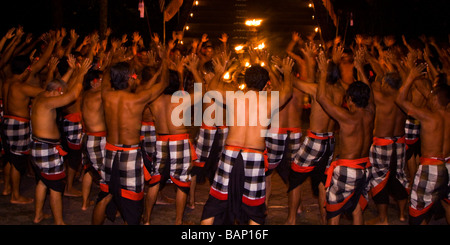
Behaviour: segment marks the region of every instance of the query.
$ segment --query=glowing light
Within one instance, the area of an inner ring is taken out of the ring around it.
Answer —
[[[239,45],[235,47],[235,51],[239,51],[243,50],[244,47],[241,45]]]
[[[315,30],[315,32],[318,32],[319,31],[319,27],[316,27]]]
[[[223,77],[223,79],[228,80],[230,79],[230,73],[228,72],[226,72]]]
[[[195,1],[195,5],[198,6],[199,5],[199,1]]]
[[[261,67],[264,67],[265,63],[263,62],[261,62],[260,66],[261,64]]]
[[[246,62],[245,65],[245,67],[250,67],[250,63],[248,62]]]
[[[308,7],[312,8],[313,6],[313,4],[311,3],[309,3]]]
[[[312,15],[312,19],[316,18],[314,17],[316,16]]]
[[[189,28],[191,27],[187,26],[186,25],[185,30],[189,30]]]
[[[244,90],[246,86],[245,84],[241,84],[240,86],[239,84],[239,89],[242,90]]]
[[[245,25],[250,26],[260,26],[262,21],[261,19],[254,19],[252,20],[246,20]]]
[[[190,13],[190,17],[193,17],[194,14],[192,13]]]
[[[265,44],[263,43],[260,44],[256,47],[253,49],[259,49],[260,50],[265,48]]]

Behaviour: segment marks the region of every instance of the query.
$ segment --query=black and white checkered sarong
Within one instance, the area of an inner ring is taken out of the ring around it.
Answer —
[[[386,137],[380,138],[374,137],[372,145],[370,149],[369,155],[371,166],[371,172],[370,187],[372,190],[372,194],[375,195],[380,191],[381,191],[386,183],[386,179],[390,172],[390,168],[395,164],[396,180],[397,178],[404,188],[408,188],[407,187],[409,183],[404,170],[406,161],[406,154],[405,141],[403,137]]]
[[[278,129],[270,129],[267,134],[265,140],[267,153],[268,163],[268,170],[273,169],[277,167],[280,163],[283,158],[284,153],[288,137],[290,138],[288,143],[290,152],[291,162],[294,160],[295,155],[301,146],[301,142],[302,132],[300,128],[280,128]]]
[[[5,115],[3,123],[4,131],[5,136],[6,135],[7,139],[7,143],[9,147],[10,152],[14,154],[19,155],[29,154],[30,149],[31,137],[31,131],[30,124],[29,120],[17,117]]]
[[[230,183],[230,176],[237,158],[240,154],[243,160],[244,176],[244,187],[242,199],[243,203],[249,206],[257,206],[263,204],[265,200],[265,175],[264,156],[262,151],[260,151],[244,148],[226,145],[224,149],[211,187],[210,194],[214,197],[220,200],[228,200],[228,187]]]

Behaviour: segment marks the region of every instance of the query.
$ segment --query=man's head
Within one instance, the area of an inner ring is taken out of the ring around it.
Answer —
[[[122,90],[126,89],[130,86],[129,85],[128,81],[130,80],[131,69],[129,64],[125,62],[120,62],[112,66],[110,71],[111,75],[111,86],[116,90]]]
[[[340,72],[339,68],[334,62],[330,62],[327,69],[327,77],[326,82],[331,85],[336,84],[336,83],[340,78]]]
[[[245,82],[248,88],[253,89],[255,89],[259,91],[263,90],[269,80],[269,76],[268,72],[264,68],[259,65],[253,65],[245,71]]]
[[[385,74],[383,78],[382,85],[383,87],[388,86],[392,89],[397,90],[401,87],[402,83],[402,81],[401,77],[398,72],[389,72]]]
[[[180,89],[180,84],[178,72],[173,70],[169,69],[169,84],[165,89],[163,92],[163,94],[167,95],[171,95],[173,94]]]
[[[51,96],[58,96],[62,94],[66,91],[67,87],[66,83],[63,81],[59,79],[54,79],[48,83],[45,89],[45,91],[49,92]]]
[[[370,97],[371,94],[370,87],[364,83],[360,81],[356,81],[349,85],[349,86],[346,92],[348,102],[352,102],[356,107],[361,108],[365,108],[368,104]]]
[[[87,91],[93,88],[97,88],[101,86],[102,74],[102,72],[98,70],[89,70],[84,77],[83,84],[83,90],[86,91]]]
[[[18,75],[23,73],[31,64],[30,58],[24,55],[20,55],[15,57],[11,60],[11,72],[14,74]]]
[[[430,95],[427,100],[427,104],[429,108],[433,111],[437,109],[442,109],[446,107],[450,102],[450,86],[446,84],[441,84],[441,85],[434,87]]]

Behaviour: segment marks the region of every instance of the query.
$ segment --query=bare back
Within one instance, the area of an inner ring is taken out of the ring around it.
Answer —
[[[446,124],[448,125],[443,117],[444,113],[434,112],[436,113],[427,113],[426,117],[419,119],[421,124],[420,136],[421,142],[421,149],[422,157],[445,157],[443,150],[444,142],[447,141],[445,137],[445,131],[447,131],[447,137],[448,135],[448,129],[445,128]],[[448,111],[446,114],[449,115]],[[448,142],[447,144],[448,148]]]
[[[83,121],[83,126],[86,132],[101,132],[106,131],[105,119],[101,95],[101,91],[99,90],[97,91],[86,91],[83,95],[81,106],[81,109]]]
[[[189,129],[183,124],[179,126],[175,126],[172,122],[172,113],[175,108],[181,109],[179,106],[183,103],[181,97],[178,103],[171,103],[172,96],[177,96],[175,95],[170,95],[162,94],[155,100],[150,104],[150,108],[153,115],[155,119],[155,129],[157,134],[171,134],[169,135],[177,134],[182,134],[189,133]],[[181,118],[184,116],[180,113],[178,116]],[[191,106],[190,102],[189,104],[185,106]],[[188,108],[181,108],[185,110]]]
[[[299,128],[303,125],[302,124],[301,120],[302,116],[304,100],[304,93],[298,89],[294,89],[293,94],[289,101],[286,104],[281,110],[279,113],[279,128]]]
[[[15,81],[10,84],[7,97],[8,99],[6,103],[7,111],[9,115],[17,116],[23,118],[30,118],[29,105],[32,97],[39,93],[43,91],[41,88],[25,84],[19,81]]]
[[[335,120],[330,117],[324,110],[320,104],[316,99],[315,94],[313,94],[311,103],[310,126],[310,130],[314,132],[319,133],[333,132],[335,129]],[[327,94],[332,98],[330,98],[336,106],[342,104],[345,91],[343,89],[339,84],[336,84],[331,86],[327,86]]]
[[[34,98],[32,105],[31,120],[32,130],[32,134],[37,137],[47,139],[51,139],[58,140],[60,139],[60,135],[56,121],[57,114],[56,109],[50,109],[45,101],[49,99],[45,95],[44,97],[45,91]]]
[[[344,159],[357,159],[365,157],[368,157],[371,142],[373,126],[373,113],[367,109],[362,110],[358,110],[352,113],[350,117],[346,120],[342,120],[339,122],[340,126],[339,137],[340,150],[339,154],[339,158]]]
[[[263,132],[267,131],[267,126],[261,125],[259,121],[259,114],[264,113],[264,109],[266,110],[267,114],[266,118],[270,118],[271,114],[271,105],[270,107],[271,96],[269,92],[267,96],[263,96],[257,93],[258,105],[260,99],[267,100],[267,108],[261,108],[257,105],[256,110],[252,110],[252,108],[248,99],[245,99],[245,114],[243,115],[245,119],[245,126],[238,126],[238,117],[242,115],[242,108],[238,107],[239,103],[238,102],[239,99],[234,100],[234,104],[227,104],[227,108],[231,106],[235,107],[234,112],[234,121],[230,123],[234,126],[229,125],[229,130],[228,135],[226,140],[226,144],[236,146],[253,149],[260,150],[264,151],[265,147],[265,140]],[[255,126],[250,126],[252,122],[256,122]]]
[[[373,133],[375,137],[388,137],[403,136],[405,133],[404,129],[406,120],[406,114],[401,109],[395,102],[397,94],[383,94],[383,92],[377,89],[373,89],[374,95],[374,101],[376,105],[375,121],[374,128],[374,133]]]
[[[142,119],[142,113],[146,104],[136,102],[140,99],[135,94],[125,91],[108,90],[103,92],[102,96],[107,132],[107,141],[111,144],[119,144],[132,145],[139,144],[140,138],[140,131]]]

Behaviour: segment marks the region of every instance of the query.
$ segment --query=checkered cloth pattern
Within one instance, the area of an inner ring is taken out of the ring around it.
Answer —
[[[403,137],[386,137],[380,138],[374,137],[372,145],[370,149],[369,156],[370,162],[372,167],[370,169],[371,172],[370,187],[372,190],[372,194],[375,195],[382,190],[386,182],[385,180],[390,172],[390,168],[391,164],[395,164],[396,168],[396,177],[406,189],[409,183],[404,170],[406,161],[406,153],[405,142]]]
[[[327,212],[341,212],[346,211],[341,208],[349,201],[351,196],[355,197],[357,201],[361,203],[361,208],[364,210],[367,204],[368,196],[368,181],[370,177],[370,171],[367,169],[370,165],[369,158],[362,158],[353,160],[339,159],[333,162],[327,172],[328,177],[326,185],[327,190],[326,193],[326,206]]]
[[[414,141],[420,136],[420,122],[417,120],[409,116],[407,117],[405,124],[405,138],[407,142]]]
[[[81,120],[75,120],[69,117],[70,113],[68,116],[64,117],[63,124],[64,133],[66,137],[68,144],[69,148],[76,150],[80,149],[83,136],[83,130]]]
[[[415,175],[411,191],[410,206],[410,215],[417,217],[427,212],[432,205],[434,203],[445,197],[447,189],[449,173],[444,163],[445,159],[433,158],[426,158],[420,157],[420,164]]]
[[[156,132],[154,124],[150,123],[146,123],[144,121],[141,125],[141,129],[140,133],[141,137],[141,143],[146,154],[151,158],[156,151]]]
[[[293,161],[295,155],[301,146],[301,138],[302,136],[301,129],[294,130],[292,131],[288,129],[284,130],[279,128],[278,132],[274,132],[273,130],[269,130],[266,136],[265,142],[266,146],[268,161],[269,166],[268,167],[269,170],[277,167],[281,161],[283,157],[284,152],[287,142],[290,150],[291,161]]]
[[[326,152],[328,147],[330,147],[330,152],[334,152],[334,139],[333,132],[319,133],[313,132],[308,130],[307,134],[303,142],[294,157],[294,161],[292,165],[292,169],[297,172],[309,172],[313,171],[314,167],[318,164]],[[330,164],[333,158],[333,154],[330,154],[328,161],[328,166]]]
[[[143,166],[141,150],[139,145],[125,145],[121,144],[113,145],[107,142],[105,146],[106,151],[105,152],[104,164],[105,174],[104,179],[107,185],[111,187],[112,176],[113,172],[119,172],[120,184],[120,189],[130,191],[134,193],[143,193],[144,187],[144,181]]]
[[[265,174],[264,157],[263,152],[259,152],[254,150],[226,145],[224,149],[211,187],[210,194],[220,200],[228,200],[228,188],[230,181],[230,176],[235,162],[239,155],[241,155],[244,163],[244,188],[242,202],[250,206],[257,206],[263,204],[265,200],[265,195],[266,191],[265,186]]]
[[[31,132],[30,123],[28,119],[23,119],[15,117],[5,115],[3,120],[4,132],[7,138],[7,142],[6,142],[9,146],[10,152],[17,155],[21,155],[28,154],[30,150],[31,136]]]
[[[195,150],[189,139],[189,134],[182,134],[180,135],[169,135],[157,136],[156,147],[156,155],[154,169],[151,174],[152,176],[160,176],[154,179],[159,179],[167,163],[170,165],[170,177],[175,184],[182,187],[190,187],[190,175],[189,173],[191,165],[191,161],[196,159]]]
[[[198,157],[199,158],[193,162],[195,166],[203,167],[209,156],[214,142],[214,138],[218,137],[217,144],[221,145],[218,147],[224,148],[226,138],[228,134],[228,127],[208,127],[202,126],[199,131],[199,133],[196,142],[196,146],[195,151]]]
[[[62,156],[68,153],[63,151],[61,147],[58,143],[48,142],[39,139],[34,137],[31,143],[31,151],[32,161],[40,170],[43,177],[47,179],[54,180],[61,179],[65,177],[65,170]]]
[[[86,155],[83,158],[89,159],[89,161],[97,172],[101,173],[102,171],[104,172],[103,163],[105,155],[106,136],[99,136],[91,135],[88,133],[83,136],[86,139],[82,141],[85,142],[85,151],[83,151],[83,155]],[[104,177],[104,173],[100,175],[100,176]]]

